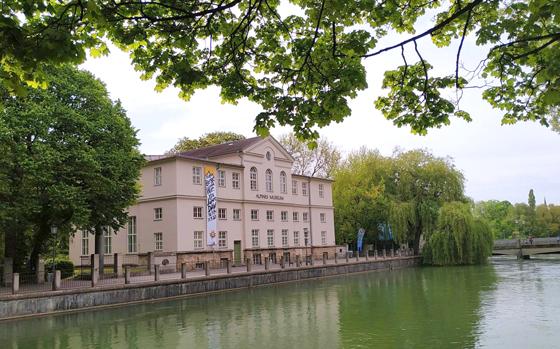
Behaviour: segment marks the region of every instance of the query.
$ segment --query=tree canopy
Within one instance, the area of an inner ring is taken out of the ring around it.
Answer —
[[[293,169],[293,173],[310,176],[314,176],[326,178],[330,178],[341,160],[341,154],[337,147],[326,139],[321,138],[311,144],[307,143],[300,139],[294,134],[290,133],[281,136],[278,140],[287,151],[291,154],[294,159]]]
[[[2,31],[0,38],[0,81],[10,92],[23,93],[26,83],[35,86],[43,85],[47,78],[45,64],[82,63],[88,49],[93,56],[106,54],[108,41],[128,52],[135,67],[145,79],[155,78],[157,91],[172,86],[178,87],[182,98],[189,99],[196,90],[212,85],[220,86],[223,101],[235,103],[244,97],[258,104],[264,109],[256,117],[255,131],[262,136],[274,125],[289,125],[298,136],[310,140],[318,138],[317,128],[342,120],[351,114],[349,101],[367,87],[365,62],[391,51],[400,52],[403,61],[396,69],[386,71],[382,85],[387,92],[374,103],[385,116],[399,126],[410,126],[413,132],[423,134],[430,128],[449,124],[453,117],[471,120],[468,110],[461,110],[454,97],[469,88],[481,88],[484,100],[504,113],[502,123],[532,120],[548,126],[560,101],[560,0],[497,0],[443,1],[401,0],[378,1],[364,0],[283,0],[167,1],[136,0],[126,1],[104,0],[6,0],[0,8]],[[423,56],[424,46],[428,38],[440,48],[457,47],[449,68],[437,69]],[[487,56],[473,69],[463,68],[461,62],[465,37],[469,37]],[[402,39],[384,46],[378,43],[393,33],[401,34]],[[435,18],[426,29],[421,29],[428,18]]]
[[[205,134],[197,139],[193,139],[186,137],[179,139],[172,149],[166,152],[169,154],[184,152],[190,150],[201,148],[233,141],[245,139],[245,136],[232,132],[216,131]]]
[[[13,97],[4,88],[0,89],[2,104],[0,111],[0,177],[0,230],[4,232],[6,256],[16,258],[16,269],[28,262],[33,266],[39,255],[45,253],[51,234],[51,226],[58,227],[58,241],[68,241],[68,237],[78,229],[99,234],[102,226],[117,229],[126,223],[127,215],[126,209],[135,201],[139,192],[137,182],[144,159],[137,149],[139,143],[136,133],[119,102],[113,102],[109,97],[104,85],[89,73],[67,66],[46,68],[48,73],[48,87],[44,89],[27,88],[24,95]]]

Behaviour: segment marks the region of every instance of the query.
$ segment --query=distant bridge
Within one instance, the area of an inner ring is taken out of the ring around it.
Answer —
[[[493,255],[514,255],[520,258],[528,259],[530,255],[545,254],[560,253],[560,243],[556,237],[550,238],[534,238],[532,242],[528,239],[512,239],[494,240]]]

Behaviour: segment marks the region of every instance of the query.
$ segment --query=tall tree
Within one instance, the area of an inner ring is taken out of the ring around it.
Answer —
[[[489,225],[495,239],[502,239],[511,238],[516,226],[513,221],[514,210],[512,204],[508,201],[488,200],[490,201],[484,201],[476,202],[474,208],[474,215],[476,218],[480,218],[486,221]]]
[[[534,211],[536,208],[536,200],[533,189],[530,189],[528,196],[528,204],[531,210]]]
[[[298,139],[295,134],[291,133],[280,136],[279,141],[294,158],[293,172],[302,175],[330,178],[334,170],[340,162],[341,154],[334,144],[323,138],[321,138],[311,144],[307,143],[301,139]]]
[[[0,11],[4,36],[0,34],[0,80],[6,88],[15,93],[21,92],[25,83],[39,85],[45,80],[44,63],[82,63],[88,49],[94,56],[107,54],[107,41],[128,52],[135,67],[145,79],[154,78],[159,91],[171,85],[180,88],[180,96],[188,100],[196,90],[213,85],[221,86],[222,100],[233,103],[245,97],[264,108],[256,117],[255,130],[262,135],[275,125],[290,125],[297,135],[305,139],[317,139],[317,128],[340,121],[352,113],[348,102],[367,87],[366,62],[393,51],[400,53],[403,63],[395,69],[386,71],[382,86],[389,92],[376,101],[376,107],[398,126],[410,126],[413,132],[423,134],[430,128],[449,124],[453,117],[470,121],[470,116],[452,96],[460,95],[467,88],[481,88],[485,100],[504,113],[502,123],[531,120],[548,126],[554,108],[560,104],[560,69],[556,63],[560,50],[559,0],[495,0],[441,1],[401,0],[372,2],[368,0],[275,1],[267,0],[186,1],[44,0],[4,0]],[[424,56],[424,45],[429,39],[441,49],[447,48],[454,57],[448,66],[433,67]],[[461,68],[465,40],[477,46],[486,55],[475,69]],[[389,41],[394,33],[402,34],[385,46],[380,44]],[[435,20],[426,27],[428,15]]]
[[[245,136],[231,132],[218,131],[214,132],[208,133],[202,136],[197,139],[191,139],[187,137],[184,137],[178,140],[174,147],[167,151],[168,154],[172,154],[209,146],[225,143],[227,142],[245,139]]]
[[[0,213],[0,229],[5,233],[6,255],[21,258],[25,257],[32,266],[39,256],[48,250],[47,242],[51,241],[51,226],[58,226],[59,238],[67,239],[77,229],[94,232],[100,237],[100,227],[105,226],[116,229],[124,224],[126,217],[126,209],[136,200],[139,190],[136,183],[144,160],[137,148],[139,143],[135,131],[120,104],[110,100],[104,85],[89,73],[67,66],[48,68],[48,88],[44,90],[28,88],[24,96],[12,97],[2,89],[3,108],[0,113],[0,151],[8,156],[0,157]],[[102,253],[102,246],[95,246]]]

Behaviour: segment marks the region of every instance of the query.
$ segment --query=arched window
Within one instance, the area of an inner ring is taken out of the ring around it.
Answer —
[[[286,174],[283,170],[280,174],[280,187],[281,193],[287,194],[287,179]]]
[[[258,190],[257,183],[257,177],[258,179],[257,173],[257,169],[254,167],[253,166],[250,170],[250,186],[251,190]]]
[[[268,192],[273,192],[272,171],[269,169],[266,170],[265,178],[266,190]]]

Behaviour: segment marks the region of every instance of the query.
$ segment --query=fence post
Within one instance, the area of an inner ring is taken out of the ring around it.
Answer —
[[[356,254],[355,258],[356,256],[356,261],[359,261],[359,252],[360,251],[356,250]]]
[[[313,253],[311,253],[308,258],[309,258],[310,264],[312,267],[314,264]]]
[[[123,275],[122,272],[122,255],[118,253],[114,253],[113,262],[113,270],[115,274],[119,277]]]
[[[154,264],[154,281],[159,281],[160,279],[160,265],[158,264]]]
[[[395,255],[394,248],[391,249],[391,253],[390,257],[394,257]]]
[[[228,258],[226,261],[226,268],[227,274],[231,274],[231,260]]]
[[[285,267],[285,261],[284,256],[281,256],[280,259],[280,265],[281,269],[284,269]]]
[[[3,261],[4,266],[3,275],[4,284],[5,286],[9,286],[12,280],[13,268],[13,259],[9,257],[4,257],[4,263]]]
[[[18,293],[19,289],[20,282],[19,273],[13,273],[12,276],[12,294],[14,294]]]
[[[265,270],[269,270],[269,259],[268,257],[264,257],[264,264]]]
[[[383,259],[385,259],[387,254],[386,251],[386,249],[383,249]]]
[[[327,263],[328,256],[328,252],[323,252],[323,265],[326,265]]]
[[[186,278],[187,274],[187,265],[184,261],[182,264],[181,262],[181,278],[184,279]]]
[[[367,262],[369,259],[369,249],[367,249],[365,253],[365,258]]]
[[[378,256],[378,252],[376,248],[374,251],[374,260],[377,260]]]
[[[349,253],[347,250],[345,256],[346,263],[350,262],[349,261]]]
[[[55,272],[53,280],[52,289],[55,291],[60,289],[61,285],[61,271],[59,270],[55,270]]]
[[[335,249],[334,258],[334,263],[337,264],[338,264],[338,251],[337,253]]]
[[[296,255],[296,267],[300,268],[299,267],[301,266],[300,255]]]
[[[246,264],[247,272],[251,272],[251,262],[250,258],[246,258]]]
[[[91,286],[94,287],[97,285],[99,277],[99,254],[92,254],[91,257],[90,266],[91,282]]]
[[[125,280],[125,284],[130,284],[131,280],[130,269],[130,265],[129,267],[128,265],[124,267],[125,273],[124,271]]]
[[[36,271],[36,276],[37,280],[36,280],[38,284],[43,284],[45,281],[45,265],[43,260],[39,259],[37,262]]]
[[[153,252],[149,252],[147,253],[148,265],[148,270],[150,275],[153,269],[155,264],[155,260]]]
[[[210,276],[210,270],[209,266],[210,262],[209,261],[205,261],[204,264],[205,276]]]

